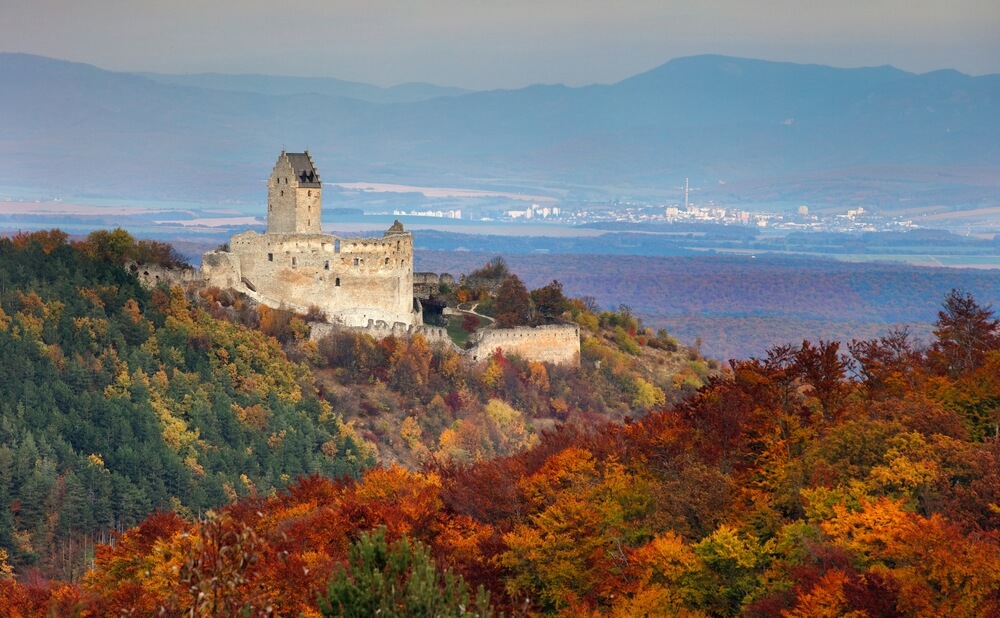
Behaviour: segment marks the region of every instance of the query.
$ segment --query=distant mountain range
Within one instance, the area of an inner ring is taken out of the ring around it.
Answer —
[[[419,101],[444,96],[453,96],[472,92],[465,89],[414,82],[384,88],[368,84],[329,78],[284,77],[254,74],[228,74],[210,73],[177,75],[152,73],[137,73],[158,83],[186,86],[217,90],[275,95],[290,95],[315,94],[353,98],[376,103],[402,103]]]
[[[0,186],[25,188],[40,194],[168,199],[262,201],[264,183],[279,149],[311,150],[325,181],[364,181],[547,192],[568,199],[675,196],[687,176],[700,190],[699,199],[733,203],[794,200],[812,204],[908,205],[945,204],[963,207],[1000,205],[1000,75],[973,77],[949,70],[917,75],[889,67],[845,69],[714,56],[683,57],[615,84],[570,88],[558,84],[478,93],[415,83],[386,89],[341,80],[250,75],[165,75],[110,72],[87,65],[28,55],[0,53]]]

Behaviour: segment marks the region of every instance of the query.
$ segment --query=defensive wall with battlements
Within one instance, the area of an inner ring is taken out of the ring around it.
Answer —
[[[472,345],[466,353],[472,361],[478,361],[486,358],[499,348],[506,355],[515,355],[526,359],[564,365],[579,366],[580,358],[580,346],[579,327],[573,323],[568,325],[549,325],[533,327],[495,328],[484,328],[474,333],[471,339]]]
[[[393,336],[403,338],[418,334],[424,337],[430,345],[442,345],[453,349],[472,362],[486,360],[499,349],[506,355],[515,355],[528,360],[579,367],[580,357],[579,327],[575,325],[549,325],[533,327],[518,327],[502,329],[489,327],[477,331],[470,339],[471,346],[463,351],[452,341],[445,328],[424,325],[410,326],[400,323],[390,325],[384,322],[372,321],[364,327],[346,328],[350,331],[368,334],[377,339]],[[310,340],[318,341],[346,327],[336,325],[316,323],[312,325]]]

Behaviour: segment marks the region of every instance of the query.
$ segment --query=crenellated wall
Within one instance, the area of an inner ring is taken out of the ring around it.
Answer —
[[[412,263],[413,247],[411,235],[400,228],[386,232],[382,238],[344,238],[323,234],[260,234],[251,231],[232,236],[229,252],[212,252],[203,257],[203,270],[209,285],[251,289],[268,305],[309,308],[314,305],[325,312],[330,320],[348,326],[366,326],[369,320],[408,324],[419,323],[419,314],[414,311]]]
[[[390,325],[386,322],[373,320],[363,327],[346,327],[349,330],[368,334],[377,339],[382,339],[391,335],[400,338],[404,338],[419,334],[425,338],[431,346],[442,345],[457,349],[448,334],[446,328],[423,325],[409,326],[400,322]],[[345,327],[333,324],[313,323],[311,327],[310,337],[311,341],[318,341]]]
[[[503,329],[487,328],[477,331],[472,337],[473,346],[465,352],[472,361],[483,360],[499,348],[505,354],[516,355],[526,359],[575,366],[579,366],[580,352],[579,326],[573,325],[550,325],[534,327],[519,327]]]
[[[451,348],[460,353],[470,362],[478,362],[488,359],[498,348],[506,355],[515,355],[528,360],[562,365],[579,366],[580,356],[579,329],[578,325],[551,325],[535,327],[521,327],[506,329],[485,328],[478,331],[472,337],[472,346],[465,350],[459,349],[450,338],[445,328],[422,325],[413,327],[399,322],[391,325],[378,321],[370,321],[366,326],[347,328],[352,331],[365,333],[377,339],[393,336],[402,338],[420,334],[432,345],[442,345]],[[344,326],[332,324],[313,323],[310,340],[318,341],[339,330],[344,330]]]

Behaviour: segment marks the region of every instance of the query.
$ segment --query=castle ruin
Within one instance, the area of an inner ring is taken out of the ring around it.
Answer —
[[[421,324],[421,314],[413,298],[413,236],[397,221],[379,238],[341,238],[321,231],[322,187],[319,174],[309,153],[287,153],[282,151],[268,181],[267,228],[265,234],[249,231],[232,236],[228,251],[220,250],[204,254],[201,271],[208,285],[235,289],[267,305],[306,312],[313,306],[324,312],[331,323],[352,327],[363,327],[379,322],[409,326]]]
[[[268,181],[267,230],[262,234],[250,230],[232,236],[228,249],[205,253],[200,274],[184,275],[188,279],[199,278],[202,285],[230,288],[266,305],[306,313],[315,307],[325,314],[329,324],[313,323],[311,338],[318,339],[339,328],[359,329],[378,338],[419,334],[435,344],[454,346],[445,328],[423,326],[421,304],[414,296],[430,296],[441,284],[454,285],[453,276],[424,273],[415,278],[413,270],[413,238],[397,220],[380,238],[343,238],[321,232],[322,183],[310,154],[281,152]],[[472,361],[484,360],[497,349],[529,359],[576,366],[579,362],[579,328],[575,325],[554,325],[534,328],[482,329],[472,338],[470,348],[461,352]],[[156,285],[173,277],[147,266],[140,270],[140,278],[148,285]]]

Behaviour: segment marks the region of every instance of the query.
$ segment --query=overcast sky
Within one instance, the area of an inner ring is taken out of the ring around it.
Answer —
[[[672,58],[707,53],[848,67],[890,64],[915,73],[951,67],[973,75],[1000,73],[1000,0],[296,0],[285,2],[270,0],[0,0],[0,51],[24,52],[89,63],[106,69],[178,73],[229,72],[335,77],[384,85],[418,81],[477,89],[521,87],[533,83],[611,83],[659,65]]]

